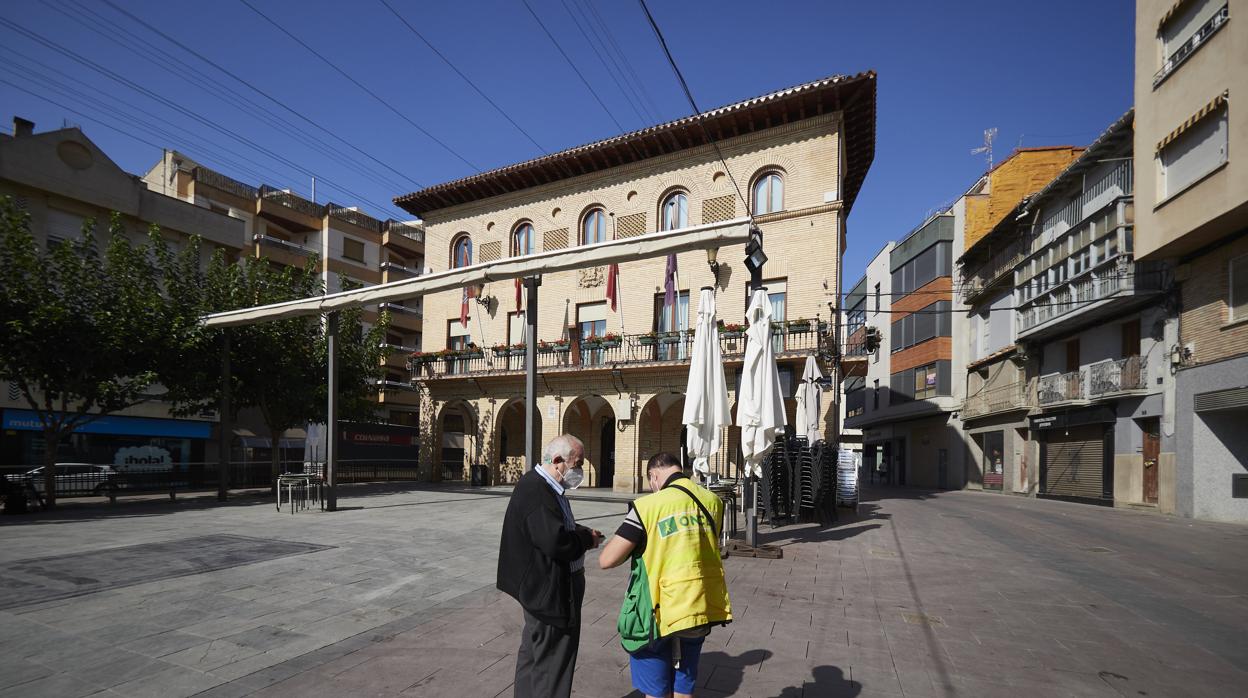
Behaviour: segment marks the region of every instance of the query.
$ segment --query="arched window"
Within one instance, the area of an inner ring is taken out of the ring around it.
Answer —
[[[581,228],[581,245],[587,245],[608,241],[607,230],[607,216],[602,208],[593,208],[584,217]]]
[[[452,251],[451,268],[457,268],[469,266],[473,263],[473,254],[472,243],[469,235],[462,234],[453,240]]]
[[[688,202],[687,195],[683,192],[678,191],[669,195],[662,203],[660,220],[661,224],[660,230],[674,230],[688,227]]]
[[[536,251],[535,244],[534,230],[532,224],[528,222],[521,222],[513,231],[511,243],[511,256],[523,256],[532,254]]]
[[[783,181],[781,175],[773,171],[762,174],[755,182],[753,189],[753,215],[759,215],[776,212],[783,210]]]

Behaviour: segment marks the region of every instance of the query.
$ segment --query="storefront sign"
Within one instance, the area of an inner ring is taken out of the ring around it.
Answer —
[[[211,436],[213,423],[184,420],[162,419],[109,415],[96,418],[77,428],[74,433],[137,436],[173,437],[206,439]],[[43,425],[37,413],[31,410],[15,409],[4,409],[0,428],[7,430],[28,431],[43,431]]]
[[[1030,418],[1030,427],[1034,430],[1044,430],[1061,429],[1084,425],[1113,423],[1117,420],[1113,409],[1106,407],[1096,407],[1052,414],[1035,416]]]
[[[154,446],[148,445],[145,446],[120,448],[115,454],[113,464],[120,470],[166,469],[174,464],[170,453],[165,449]]]

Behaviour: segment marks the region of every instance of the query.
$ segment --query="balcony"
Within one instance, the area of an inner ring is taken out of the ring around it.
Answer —
[[[257,213],[280,224],[283,228],[301,232],[320,231],[323,226],[324,208],[291,192],[262,185],[259,190],[260,195],[257,204]]]
[[[1131,356],[1121,359],[1107,360],[1090,365],[1088,393],[1092,399],[1142,392],[1148,390],[1147,359],[1141,356]]]
[[[1162,66],[1154,76],[1152,83],[1154,90],[1202,45],[1225,24],[1229,17],[1229,5],[1225,5],[1199,28],[1165,60]]]
[[[1064,403],[1076,403],[1086,401],[1085,385],[1087,373],[1086,368],[1074,371],[1049,375],[1040,377],[1037,384],[1037,402],[1040,407],[1049,406]]]
[[[424,242],[424,231],[418,227],[410,225],[393,220],[386,220],[384,228],[384,232],[391,233],[422,243]]]
[[[275,237],[262,234],[255,234],[253,237],[253,243],[258,246],[273,246],[298,254],[306,256],[317,253],[315,251],[301,245]]]
[[[1025,258],[1022,242],[1015,241],[995,254],[988,260],[974,269],[965,270],[963,274],[963,301],[968,303],[985,290],[1012,274],[1015,267]]]
[[[690,332],[627,334],[614,341],[598,339],[563,342],[539,342],[537,365],[541,371],[576,370],[599,367],[686,365],[691,357],[694,335]],[[474,349],[452,354],[437,352],[414,357],[410,363],[414,381],[470,375],[495,375],[520,374],[524,371],[525,353],[523,348]],[[815,330],[797,331],[790,329],[775,337],[779,347],[778,358],[795,358],[807,355],[820,349],[820,334]],[[721,333],[719,339],[724,362],[743,360],[746,342],[745,335]]]
[[[1030,409],[1033,405],[1029,381],[1022,380],[980,390],[974,394],[967,397],[962,411],[963,419],[971,419],[988,415],[1016,410],[1023,410]]]
[[[1042,334],[1041,330],[1054,330],[1063,319],[1076,317],[1085,321],[1112,314],[1115,310],[1108,301],[1118,298],[1127,299],[1162,291],[1166,282],[1166,267],[1159,263],[1132,262],[1129,254],[1112,257],[1079,276],[1057,285],[1024,302],[1017,313],[1019,338],[1034,338]]]
[[[392,262],[385,262],[380,265],[380,270],[384,273],[388,272],[395,273],[400,273],[410,277],[420,276],[421,272],[419,270],[410,268],[400,264]]]
[[[193,171],[193,177],[196,182],[212,187],[221,191],[244,199],[253,200],[259,197],[259,190],[253,187],[202,166],[197,166]]]
[[[379,309],[383,311],[404,315],[410,317],[423,318],[423,310],[418,308],[413,308],[399,303],[389,302],[379,304]]]
[[[378,234],[382,233],[382,222],[355,209],[339,206],[330,202],[327,206],[328,213],[330,217],[338,220],[343,221]]]
[[[1055,239],[1076,226],[1116,198],[1133,195],[1133,170],[1131,161],[1125,161],[1085,189],[1080,196],[1071,200],[1060,210],[1044,219],[1041,225],[1041,239],[1047,242]]]

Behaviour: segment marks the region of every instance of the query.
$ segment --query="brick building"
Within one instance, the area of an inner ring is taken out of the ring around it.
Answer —
[[[874,154],[875,75],[868,73],[816,81],[693,116],[400,196],[396,203],[425,221],[427,265],[435,270],[672,229],[751,216],[764,234],[768,260],[764,274],[778,330],[776,342],[786,392],[792,396],[805,357],[834,341],[846,220]],[[702,251],[679,254],[675,302],[666,303],[664,259],[620,264],[619,302],[613,310],[606,297],[608,268],[544,275],[538,311],[540,441],[570,431],[587,444],[587,485],[638,492],[644,459],[657,450],[681,451],[684,430],[681,424],[693,319],[700,287],[715,288],[719,319],[728,324],[743,323],[749,275],[743,263],[743,246],[719,250],[715,271]],[[477,464],[491,468],[493,481],[512,481],[521,473],[524,433],[522,358],[509,347],[523,341],[524,322],[513,283],[490,283],[470,295],[455,291],[424,297],[425,350],[442,349],[441,356],[414,361],[413,382],[421,394],[423,462],[431,479],[459,479]],[[732,400],[745,342],[727,326],[721,337]],[[730,474],[738,464],[737,428],[731,429],[713,467]],[[825,434],[834,438],[839,400],[825,400]]]

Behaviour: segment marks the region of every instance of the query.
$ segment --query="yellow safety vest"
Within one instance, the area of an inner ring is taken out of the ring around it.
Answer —
[[[681,478],[660,491],[637,499],[634,505],[646,533],[646,546],[639,559],[633,560],[634,574],[629,586],[643,585],[653,606],[654,634],[660,637],[710,624],[723,624],[733,619],[716,533],[722,529],[723,503],[717,496],[688,479]],[[714,519],[713,526],[688,494],[676,487],[682,487],[697,498]]]

